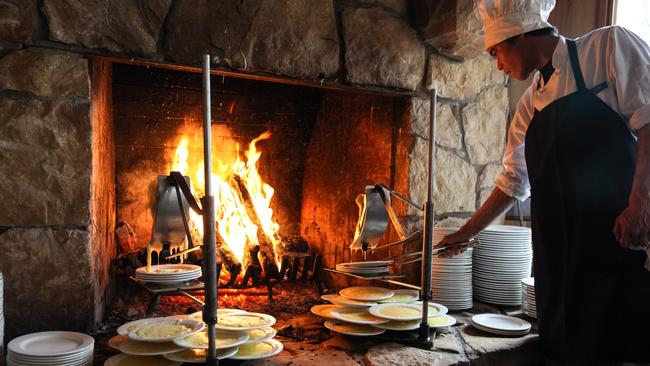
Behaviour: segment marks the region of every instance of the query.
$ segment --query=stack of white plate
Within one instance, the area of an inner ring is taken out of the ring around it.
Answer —
[[[521,279],[530,277],[532,262],[531,229],[526,227],[499,225],[491,225],[478,235],[479,244],[473,251],[473,291],[475,299],[494,304],[512,306],[519,306],[522,300]]]
[[[471,325],[480,330],[493,334],[511,336],[518,336],[528,334],[531,328],[531,324],[525,320],[510,316],[486,313],[476,315],[471,318]]]
[[[340,263],[336,265],[336,270],[342,272],[353,274],[366,277],[382,275],[388,273],[388,265],[392,262],[388,261],[365,261],[363,262],[358,262]]]
[[[175,284],[190,281],[201,277],[202,273],[200,266],[188,264],[164,264],[160,265],[152,265],[148,272],[147,267],[141,267],[136,270],[136,279],[145,282],[160,284]]]
[[[3,283],[4,281],[2,272],[0,272],[0,360],[4,359],[4,323],[3,302]]]
[[[442,257],[434,257],[432,260],[432,301],[442,304],[452,310],[460,310],[472,308],[473,304],[472,300],[473,296],[472,287],[472,255],[473,249],[471,248],[456,256],[448,258]],[[437,243],[445,236],[457,231],[457,228],[452,228],[434,227],[434,242]]]
[[[527,315],[533,318],[537,318],[536,307],[534,279],[532,276],[528,278],[522,279],[522,312]]]
[[[7,366],[14,366],[43,365],[54,366],[83,366],[93,364],[94,339],[90,336],[82,333],[63,331],[48,331],[29,334],[13,339],[8,345]]]

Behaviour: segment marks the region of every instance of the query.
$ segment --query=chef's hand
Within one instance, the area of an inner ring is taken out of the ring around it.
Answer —
[[[615,222],[613,232],[616,239],[622,247],[627,248],[641,246],[645,247],[650,239],[650,199],[641,197],[633,193],[630,198],[628,207],[618,216]]]
[[[465,227],[461,227],[458,231],[447,235],[437,244],[436,243],[435,247],[448,246],[459,243],[464,243],[474,238],[478,234],[472,230]],[[451,248],[446,250],[441,256],[447,258],[455,256],[465,251],[468,248],[459,246],[458,248]]]

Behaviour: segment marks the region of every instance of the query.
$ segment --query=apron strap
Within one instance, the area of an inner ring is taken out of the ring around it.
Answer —
[[[567,39],[567,45],[570,59],[575,81],[579,91],[585,90],[586,88],[583,76],[580,68],[576,45],[574,40]]]

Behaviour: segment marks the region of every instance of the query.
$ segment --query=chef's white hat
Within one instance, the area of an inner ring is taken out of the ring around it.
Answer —
[[[484,33],[485,48],[487,49],[507,39],[527,32],[549,27],[553,26],[547,22],[550,13],[555,5],[555,0],[481,0],[479,6],[479,11],[483,22],[485,34]]]

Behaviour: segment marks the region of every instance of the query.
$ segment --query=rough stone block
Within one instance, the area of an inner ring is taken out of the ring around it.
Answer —
[[[273,357],[257,360],[247,362],[246,365],[253,366],[271,366],[290,365],[313,366],[331,365],[342,366],[356,366],[359,364],[354,359],[344,352],[339,350],[329,348],[325,348],[319,345],[310,345],[300,342],[283,342],[284,347],[284,351]]]
[[[434,183],[434,202],[437,214],[452,212],[470,212],[475,210],[476,200],[475,188],[477,175],[473,167],[457,155],[437,147],[435,151],[435,163],[436,169]],[[409,195],[416,202],[426,202],[426,196],[428,151],[428,142],[420,138],[416,138],[416,143],[410,156]]]
[[[151,55],[156,53],[159,33],[172,1],[167,0],[46,0],[43,3],[43,11],[47,17],[51,40],[78,45],[89,48],[101,48],[117,52],[123,52],[140,55]]]
[[[357,2],[361,4],[372,6],[380,6],[390,10],[394,11],[403,16],[406,16],[409,10],[409,0],[358,0]]]
[[[425,0],[414,2],[417,26],[425,37],[426,42],[444,53],[465,58],[473,58],[484,51],[483,28],[478,9],[478,0]]]
[[[462,343],[452,328],[447,332],[440,330],[437,332],[436,337],[434,341],[434,349],[439,351],[443,351],[457,354],[461,354],[464,352],[462,348]]]
[[[89,208],[90,192],[91,156],[90,108],[88,103],[73,101],[52,101],[0,99],[0,165],[0,196],[5,198],[0,210],[0,226],[53,225],[88,225],[90,218]]]
[[[350,83],[366,85],[377,85],[402,88],[414,91],[420,83],[423,77],[425,58],[425,50],[416,33],[405,20],[378,8],[364,8],[356,9],[348,8],[343,11],[342,20],[346,48],[345,63],[347,71],[347,79]]]
[[[11,339],[16,336],[32,332],[50,330],[68,330],[87,331],[92,324],[93,308],[93,279],[89,257],[89,232],[80,230],[50,229],[12,229],[0,235],[0,250],[3,254],[0,263],[0,271],[4,276],[4,289],[5,339]]]
[[[25,49],[12,52],[0,58],[0,89],[4,89],[29,92],[39,96],[60,97],[80,97],[89,98],[88,62],[77,54],[58,52],[46,52],[35,49]]]
[[[19,1],[4,1],[0,2],[0,41],[24,41],[29,40],[36,29],[38,20],[37,5],[37,0],[23,0]]]
[[[478,94],[488,85],[503,83],[504,78],[501,72],[496,69],[495,63],[490,57],[485,54],[463,62],[456,61],[440,55],[433,54],[429,55],[428,74],[426,84],[428,89],[436,87],[438,95],[447,98],[459,100],[464,100],[470,97]]]
[[[448,104],[438,104],[436,111],[436,133],[435,140],[436,144],[454,149],[462,149],[462,134],[458,123],[452,111],[452,107]],[[430,120],[430,104],[429,100],[416,98],[412,98],[411,111],[411,122],[413,133],[423,138],[428,138]]]
[[[405,346],[393,343],[384,343],[370,348],[364,357],[363,362],[365,366],[394,365],[424,366],[437,365],[435,366],[454,365],[469,365],[469,360],[460,355],[433,351],[429,351],[417,348]]]
[[[233,54],[241,52],[243,42],[247,34],[253,19],[262,0],[250,0],[246,1],[232,0],[213,1],[209,0],[179,1],[170,11],[166,28],[164,46],[166,56],[179,63],[188,64],[199,64],[204,54],[211,54],[228,65]]]
[[[316,79],[333,75],[339,70],[339,43],[333,4],[332,0],[317,0],[313,1],[291,0],[282,1],[268,0],[263,0],[251,25],[242,47],[243,52],[234,54],[232,62],[237,67],[249,70],[282,74],[294,77],[308,79]]]
[[[509,364],[514,365],[531,365],[540,364],[542,361],[538,343],[539,337],[536,332],[532,332],[524,336],[516,337],[493,335],[482,331],[470,326],[465,326],[459,332],[466,346],[466,355],[472,360],[472,364],[485,365],[494,365],[498,364],[503,365]]]
[[[502,165],[498,164],[487,164],[483,169],[480,175],[479,180],[479,189],[485,189],[494,187],[494,179],[503,169]]]
[[[471,104],[462,109],[463,123],[465,133],[464,140],[467,147],[467,151],[472,164],[484,164],[501,161],[505,144],[508,104],[508,97],[507,88],[503,86],[496,86],[489,89],[480,95],[476,103]]]

